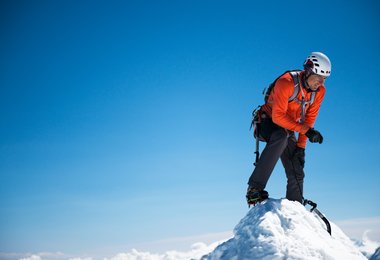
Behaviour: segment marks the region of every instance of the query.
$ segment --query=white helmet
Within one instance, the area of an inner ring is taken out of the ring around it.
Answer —
[[[304,68],[305,70],[309,70],[314,73],[322,76],[326,77],[330,76],[331,72],[331,63],[328,57],[324,54],[320,52],[312,52],[306,59],[304,63]]]

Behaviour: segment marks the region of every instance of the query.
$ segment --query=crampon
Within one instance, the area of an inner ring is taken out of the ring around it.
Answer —
[[[269,195],[267,191],[263,190],[258,190],[254,188],[248,188],[246,197],[248,206],[254,206],[259,203],[267,199],[268,199]]]

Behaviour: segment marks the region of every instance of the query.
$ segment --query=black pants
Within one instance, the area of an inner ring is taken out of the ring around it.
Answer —
[[[304,171],[299,161],[294,155],[296,147],[296,140],[294,132],[285,129],[273,123],[271,118],[263,118],[260,127],[260,136],[265,139],[267,143],[253,172],[249,179],[248,185],[260,190],[265,189],[267,183],[277,162],[280,158],[285,169],[287,181],[286,199],[293,200],[301,202],[302,204],[303,192]]]

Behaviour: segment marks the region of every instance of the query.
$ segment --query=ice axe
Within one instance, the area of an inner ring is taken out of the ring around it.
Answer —
[[[331,236],[331,227],[330,223],[326,217],[317,209],[317,204],[314,202],[310,200],[304,199],[303,205],[306,206],[306,205],[310,205],[312,208],[311,207],[310,212],[312,212],[314,211],[323,221],[326,225],[327,231]]]

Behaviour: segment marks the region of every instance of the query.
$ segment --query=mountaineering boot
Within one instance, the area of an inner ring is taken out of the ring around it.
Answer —
[[[249,206],[253,205],[254,206],[258,203],[268,199],[269,195],[267,191],[254,188],[250,186],[249,186],[247,190],[246,198]]]

